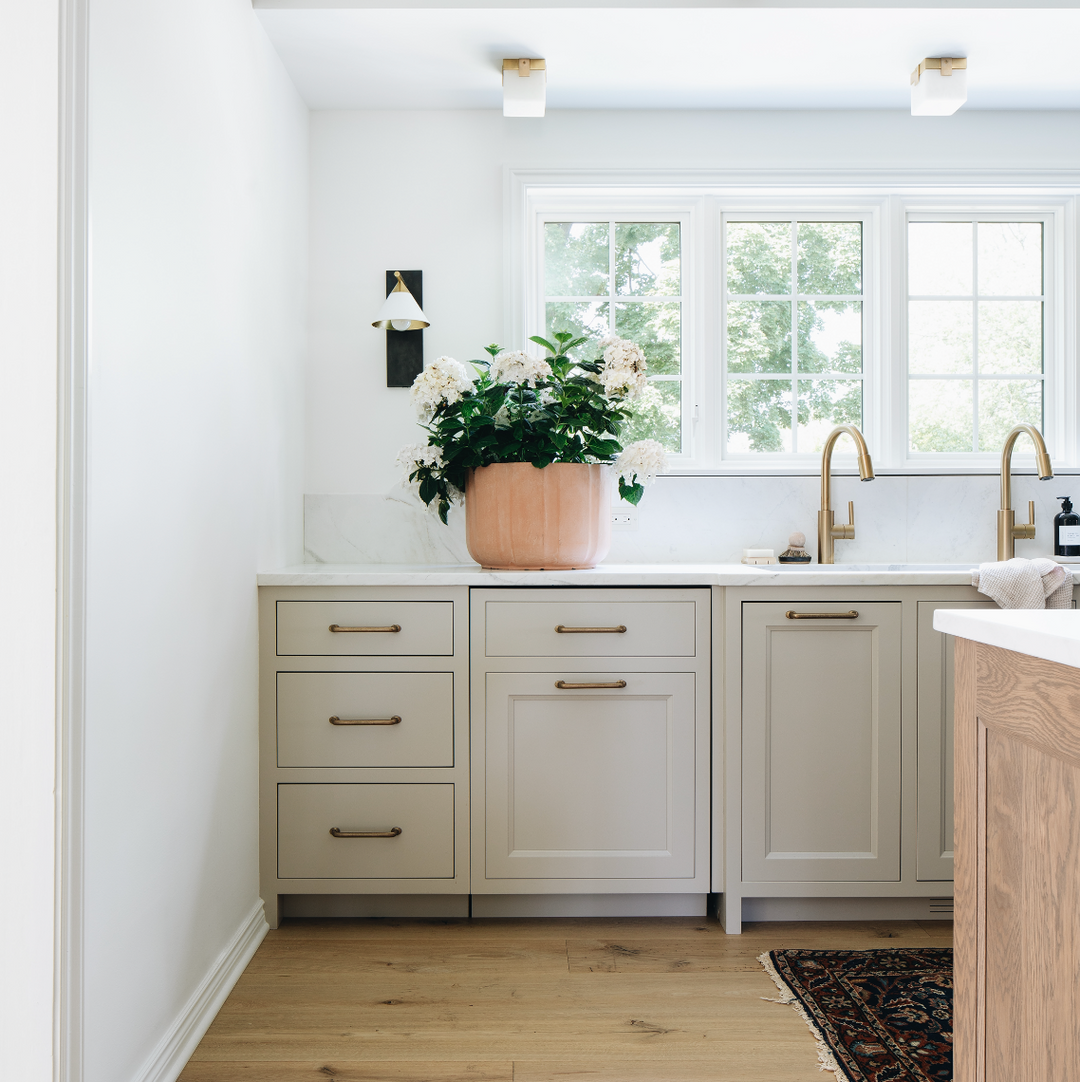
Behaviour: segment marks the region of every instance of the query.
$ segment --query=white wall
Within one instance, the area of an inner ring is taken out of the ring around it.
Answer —
[[[0,1078],[39,1082],[52,1079],[54,832],[56,438],[57,342],[56,334],[58,7],[40,0],[8,0],[0,6],[0,255],[0,508],[0,563],[5,569],[0,637],[0,863],[6,887],[0,892]]]
[[[1080,168],[1080,114],[963,112],[946,119],[926,119],[895,112],[722,112],[554,111],[542,120],[512,120],[490,111],[444,112],[317,112],[312,114],[311,193],[311,329],[308,395],[306,492],[311,493],[383,493],[398,480],[394,459],[399,447],[418,438],[405,390],[384,387],[384,335],[369,326],[382,296],[384,270],[405,267],[424,270],[424,306],[432,325],[425,333],[425,356],[476,357],[487,342],[506,339],[503,168],[748,168],[865,169]]]
[[[302,395],[306,237],[307,114],[246,0],[92,0],[91,13],[92,360],[91,365],[87,696],[85,1082],[122,1082],[145,1077],[159,1043],[257,902],[257,568],[296,559],[301,547]]]

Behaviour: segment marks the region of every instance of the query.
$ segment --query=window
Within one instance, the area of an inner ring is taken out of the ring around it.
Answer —
[[[840,422],[863,426],[863,261],[862,222],[789,220],[771,221],[727,221],[725,230],[726,448],[728,456],[759,452],[819,452],[829,431]]]
[[[1008,431],[1021,420],[1044,429],[1044,229],[1043,222],[966,220],[912,221],[908,225],[908,430],[911,453],[999,452]]]
[[[682,287],[681,223],[677,222],[618,221],[546,221],[543,226],[544,276],[544,337],[561,330],[590,339],[575,352],[583,358],[599,356],[599,342],[610,334],[629,339],[642,346],[648,359],[649,387],[633,404],[634,417],[624,434],[627,441],[655,438],[674,454],[683,452]]]
[[[565,330],[590,338],[580,353],[595,356],[599,340],[612,333],[641,343],[649,363],[649,390],[637,404],[629,439],[656,438],[670,451],[673,470],[817,472],[823,439],[838,423],[861,427],[879,470],[994,470],[1005,434],[1021,420],[1041,428],[1058,467],[1080,466],[1080,365],[1070,344],[1077,333],[1080,294],[1068,289],[1080,239],[1080,190],[967,188],[951,190],[935,182],[922,188],[795,188],[783,177],[771,186],[709,185],[693,174],[656,188],[578,182],[561,186],[549,174],[511,174],[515,250],[513,265],[514,338]],[[842,467],[851,443],[843,439],[836,450]]]

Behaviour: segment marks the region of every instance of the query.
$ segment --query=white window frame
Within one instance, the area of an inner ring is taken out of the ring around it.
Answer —
[[[761,467],[786,470],[803,468],[821,452],[783,453],[779,452],[729,453],[727,449],[727,422],[726,397],[728,376],[726,320],[728,299],[726,227],[729,222],[801,221],[812,222],[839,221],[860,221],[862,225],[862,345],[863,429],[869,429],[868,442],[873,456],[877,427],[872,413],[879,399],[879,288],[877,245],[883,209],[882,201],[853,203],[833,198],[810,201],[805,196],[797,202],[772,200],[767,205],[759,199],[746,206],[737,205],[744,201],[724,200],[719,212],[719,309],[721,314],[719,339],[720,385],[714,408],[719,419],[718,445],[714,460],[725,465],[756,470]],[[845,454],[843,442],[834,457],[838,465],[855,465],[854,453]]]
[[[546,331],[543,230],[546,222],[678,222],[680,226],[680,257],[681,295],[667,300],[679,300],[682,306],[680,355],[682,382],[682,453],[669,455],[670,466],[676,470],[697,470],[709,464],[700,453],[702,435],[698,422],[704,412],[701,408],[701,364],[694,363],[701,354],[700,301],[700,231],[701,199],[664,196],[643,200],[640,195],[625,197],[588,191],[562,191],[534,204],[531,209],[525,272],[525,291],[522,332],[516,329],[511,339],[531,348],[530,338],[534,335],[544,336]]]
[[[670,457],[673,473],[816,475],[820,463],[815,453],[726,455],[724,285],[723,221],[742,219],[863,220],[864,427],[877,472],[884,474],[997,473],[1000,455],[992,452],[951,455],[907,452],[907,221],[929,216],[1044,221],[1045,435],[1057,471],[1080,473],[1080,363],[1076,352],[1080,288],[1076,267],[1080,238],[1080,186],[1033,174],[1008,178],[987,174],[916,179],[882,173],[856,183],[780,170],[751,177],[665,171],[615,173],[505,170],[506,340],[521,348],[543,328],[542,221],[678,220],[682,224],[684,425],[684,454]],[[1021,469],[1032,464],[1021,444],[1015,460]],[[837,466],[854,466],[854,460],[837,454]]]
[[[983,221],[1042,222],[1043,228],[1043,348],[1044,420],[1042,433],[1056,467],[1080,466],[1076,445],[1075,412],[1067,409],[1069,383],[1075,384],[1075,373],[1068,379],[1066,355],[1064,247],[1066,203],[1034,205],[1030,199],[1008,200],[961,197],[946,201],[904,201],[902,219],[904,260],[900,269],[899,374],[902,383],[897,410],[897,438],[904,442],[893,452],[916,472],[948,470],[956,472],[997,471],[1000,467],[1000,451],[953,453],[911,452],[908,447],[909,375],[906,313],[909,293],[907,278],[907,229],[909,222]],[[1013,456],[1018,468],[1033,468],[1035,454],[1024,439]],[[1073,418],[1071,424],[1067,416],[1071,411]]]

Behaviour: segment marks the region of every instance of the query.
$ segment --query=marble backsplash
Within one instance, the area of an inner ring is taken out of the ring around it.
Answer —
[[[814,552],[821,480],[816,476],[678,476],[662,476],[646,493],[629,528],[615,528],[608,563],[738,563],[744,548],[773,548],[778,555],[795,529],[806,533],[809,551]],[[846,521],[848,499],[855,500],[856,539],[836,542],[836,563],[897,562],[979,562],[996,558],[996,514],[999,502],[998,475],[886,475],[864,484],[854,474],[833,477],[833,500],[837,522]],[[472,563],[465,546],[464,513],[455,508],[446,527],[411,494],[396,488],[388,494],[310,494],[305,497],[305,560],[314,563]],[[1053,517],[1061,508],[1055,497],[1061,493],[1080,497],[1080,478],[1073,473],[1044,483],[1031,474],[1013,476],[1013,503],[1019,521],[1026,521],[1028,499],[1036,500],[1037,536],[1033,541],[1017,541],[1017,556],[1030,557],[1051,553]]]

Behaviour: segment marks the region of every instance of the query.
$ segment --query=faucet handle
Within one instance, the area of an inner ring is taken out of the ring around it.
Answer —
[[[1017,539],[1032,539],[1036,536],[1035,513],[1035,502],[1029,500],[1028,522],[1024,524],[1013,525],[1013,536]]]
[[[848,512],[849,520],[847,524],[834,525],[832,528],[832,534],[835,539],[854,539],[855,535],[853,501],[848,501]]]

